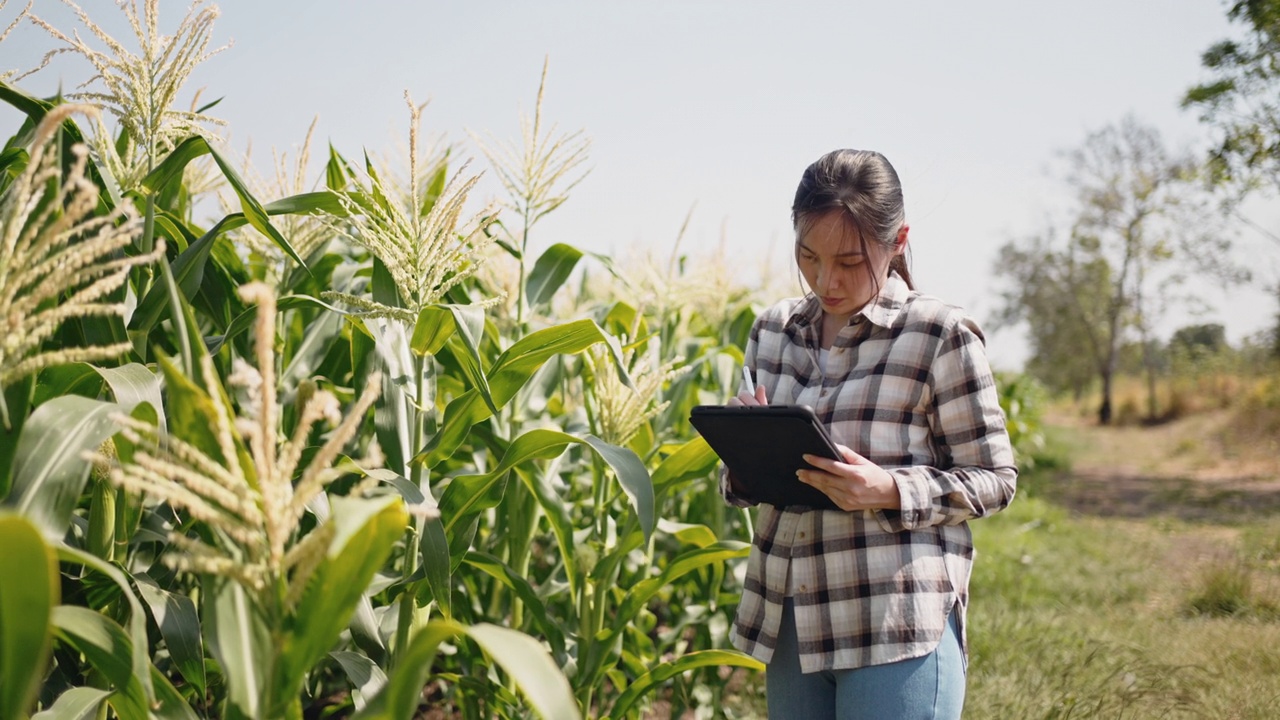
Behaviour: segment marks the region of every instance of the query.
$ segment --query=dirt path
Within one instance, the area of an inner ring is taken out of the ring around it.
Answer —
[[[1157,426],[1105,428],[1070,417],[1055,417],[1049,421],[1065,439],[1071,463],[1071,469],[1058,474],[1042,488],[1047,496],[1080,514],[1140,519],[1164,516],[1192,521],[1227,522],[1280,513],[1280,438],[1240,438],[1234,434],[1230,415],[1224,411],[1197,415]]]

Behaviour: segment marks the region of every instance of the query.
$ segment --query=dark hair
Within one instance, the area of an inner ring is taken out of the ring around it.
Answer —
[[[839,212],[858,237],[863,253],[867,251],[869,242],[874,242],[890,250],[896,246],[898,233],[906,221],[901,183],[895,170],[884,156],[874,151],[839,149],[826,154],[806,168],[796,192],[792,207],[793,226],[798,230],[819,217],[834,211]],[[894,255],[889,269],[898,273],[911,289],[914,285],[904,255]]]

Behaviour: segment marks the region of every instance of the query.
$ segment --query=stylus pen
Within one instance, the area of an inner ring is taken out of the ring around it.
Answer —
[[[749,368],[745,364],[742,368],[742,374],[745,384],[747,393],[754,396],[756,392],[755,384],[752,378]]]

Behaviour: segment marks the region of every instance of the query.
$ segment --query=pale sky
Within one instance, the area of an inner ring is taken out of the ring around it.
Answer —
[[[267,163],[271,147],[292,152],[318,115],[317,140],[356,160],[364,149],[386,154],[405,142],[408,119],[402,93],[430,103],[423,115],[424,131],[458,142],[477,170],[487,167],[466,131],[515,140],[520,112],[532,113],[543,57],[551,58],[544,117],[566,131],[582,129],[593,141],[589,174],[564,205],[535,230],[534,247],[563,242],[622,258],[638,248],[665,258],[689,209],[696,205],[682,248],[696,256],[725,240],[745,276],[767,261],[792,273],[789,204],[803,167],[825,152],[842,146],[880,150],[894,164],[903,180],[917,285],[987,321],[997,304],[994,254],[1009,239],[1041,231],[1066,202],[1066,190],[1053,176],[1058,151],[1080,146],[1087,133],[1131,115],[1161,131],[1167,147],[1204,146],[1209,132],[1177,104],[1185,89],[1203,78],[1198,57],[1212,42],[1235,34],[1218,0],[1027,2],[774,2],[711,0],[676,2],[418,2],[383,0],[222,0],[213,40],[234,45],[202,66],[189,88],[204,88],[203,99],[224,98],[210,113],[227,121],[232,148],[242,151],[251,138],[258,163]],[[1276,304],[1261,288],[1206,289],[1203,295],[1218,311],[1205,317],[1173,317],[1166,331],[1193,322],[1223,322],[1233,342],[1271,324]],[[0,68],[31,68],[53,40],[27,26],[0,45]],[[41,95],[80,83],[91,74],[83,60],[65,59],[18,84]],[[996,367],[1017,368],[1027,352],[1019,329],[988,332],[989,352]],[[1241,242],[1268,259],[1252,263],[1269,283],[1280,279],[1280,246],[1245,233]],[[105,29],[134,49],[121,13],[107,0],[81,0]],[[77,25],[56,0],[36,0],[36,11],[68,32]],[[1253,217],[1275,232],[1280,214],[1274,200],[1253,204]],[[171,33],[188,3],[162,0],[161,26]],[[0,135],[12,135],[17,115],[1,110]],[[12,0],[0,15],[5,25],[23,0]],[[488,182],[477,193],[496,196],[497,183]]]

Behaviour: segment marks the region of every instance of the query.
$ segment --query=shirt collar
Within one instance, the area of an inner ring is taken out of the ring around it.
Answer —
[[[890,328],[908,298],[910,291],[905,281],[895,271],[891,271],[878,294],[850,319],[850,324],[858,322],[863,318],[880,327]],[[814,294],[808,293],[796,306],[786,325],[797,327],[816,326],[821,317],[821,303]]]

